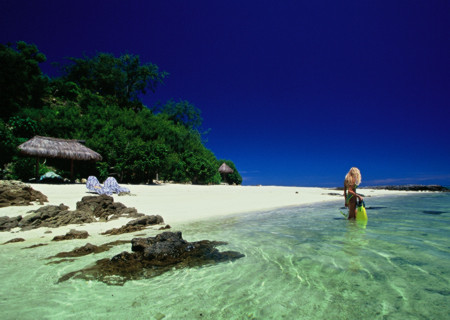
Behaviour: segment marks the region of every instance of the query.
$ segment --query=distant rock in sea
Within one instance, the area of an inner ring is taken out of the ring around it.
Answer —
[[[392,185],[380,186],[376,186],[360,187],[363,189],[374,189],[387,190],[408,191],[423,191],[444,192],[450,192],[450,189],[446,187],[439,185],[416,185],[413,184],[409,185]]]

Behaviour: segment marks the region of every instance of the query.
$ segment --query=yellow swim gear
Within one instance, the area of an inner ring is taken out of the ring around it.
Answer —
[[[356,213],[356,220],[359,221],[367,221],[368,219],[366,212],[365,205],[364,201],[361,201],[358,205]]]

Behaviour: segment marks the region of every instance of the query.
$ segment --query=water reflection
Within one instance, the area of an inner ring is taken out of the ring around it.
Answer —
[[[348,257],[349,261],[349,270],[353,272],[358,272],[362,269],[361,262],[361,257],[363,249],[367,246],[369,242],[366,238],[366,227],[367,221],[356,221],[348,221],[346,228],[346,231],[344,235],[344,243],[343,250]]]

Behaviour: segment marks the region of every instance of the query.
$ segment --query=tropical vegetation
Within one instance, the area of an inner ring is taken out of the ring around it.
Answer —
[[[242,183],[242,179],[232,161],[217,159],[212,151],[204,147],[204,134],[201,130],[202,122],[201,111],[188,101],[169,101],[163,105],[146,107],[142,102],[142,96],[155,91],[169,75],[153,64],[141,62],[139,56],[127,54],[117,57],[108,53],[99,53],[92,57],[70,58],[67,64],[60,66],[62,76],[51,78],[41,72],[39,64],[47,60],[35,45],[20,41],[14,44],[0,44],[0,165],[2,178],[9,178],[27,180],[33,177],[35,160],[19,154],[17,146],[36,135],[68,139],[77,139],[85,141],[86,146],[101,154],[104,160],[96,163],[77,161],[75,173],[77,179],[96,174],[101,179],[114,175],[120,182],[139,183],[151,183],[155,179],[179,182],[189,182],[197,184]],[[47,159],[39,165],[41,174],[51,169],[66,177],[70,161],[58,159]],[[235,170],[231,175],[221,176],[217,170],[223,161]]]

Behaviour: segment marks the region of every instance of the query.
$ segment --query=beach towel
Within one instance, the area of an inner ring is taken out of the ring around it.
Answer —
[[[86,185],[87,189],[93,192],[97,193],[101,195],[103,194],[107,195],[111,195],[113,194],[112,190],[105,186],[102,186],[98,180],[95,176],[89,176],[87,180]]]
[[[114,177],[108,177],[104,182],[104,186],[108,188],[113,192],[118,194],[121,193],[130,193],[130,190],[127,188],[119,186],[118,182],[117,181]]]

